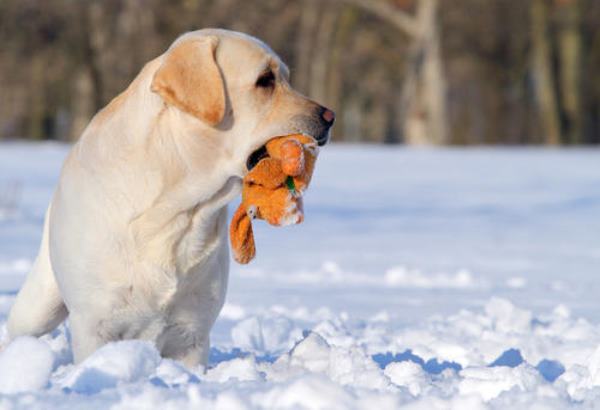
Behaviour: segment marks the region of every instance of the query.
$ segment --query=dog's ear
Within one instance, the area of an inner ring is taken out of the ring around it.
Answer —
[[[215,53],[218,43],[218,38],[214,36],[208,36],[197,39],[184,41],[176,45],[168,51],[162,64],[155,74],[152,81],[151,90],[159,95],[167,102],[213,126],[218,124],[222,121],[225,111],[225,95],[224,86],[220,71],[215,59]]]

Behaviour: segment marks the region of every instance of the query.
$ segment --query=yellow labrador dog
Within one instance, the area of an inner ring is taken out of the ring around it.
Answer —
[[[244,34],[223,30],[210,29],[187,33],[176,40],[164,54],[147,64],[128,88],[95,116],[65,161],[59,183],[47,212],[39,255],[10,313],[7,329],[11,338],[23,335],[41,335],[50,331],[69,316],[75,362],[80,362],[108,341],[137,338],[153,341],[163,356],[178,359],[188,365],[207,364],[209,350],[209,332],[223,304],[228,280],[229,258],[227,235],[227,203],[239,193],[241,179],[247,171],[249,158],[273,136],[302,132],[314,136],[321,146],[327,142],[334,113],[296,92],[289,85],[287,67],[270,48],[260,41]]]

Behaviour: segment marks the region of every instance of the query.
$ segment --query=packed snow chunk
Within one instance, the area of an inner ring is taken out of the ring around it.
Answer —
[[[600,347],[599,345],[591,356],[588,361],[588,369],[590,377],[590,382],[591,386],[600,386]]]
[[[188,371],[186,367],[181,364],[180,362],[169,359],[162,359],[156,370],[156,377],[163,383],[168,386],[185,384],[191,382],[198,381],[198,378],[193,374]]]
[[[290,364],[294,366],[299,366],[307,369],[312,372],[322,373],[327,371],[329,367],[330,355],[330,347],[326,341],[318,334],[312,331],[306,338],[297,344],[291,352],[290,357]]]
[[[342,312],[339,317],[331,320],[326,320],[319,323],[313,327],[312,331],[319,334],[321,336],[326,340],[328,344],[338,347],[350,347],[356,344],[356,339],[346,325],[348,319],[346,314]]]
[[[532,315],[530,311],[523,310],[516,307],[509,301],[505,299],[494,297],[489,301],[485,307],[486,314],[492,319],[495,330],[505,333],[525,333],[531,329]]]
[[[231,333],[232,340],[234,345],[244,350],[255,352],[281,352],[286,351],[293,347],[296,342],[302,338],[302,330],[296,327],[290,319],[282,316],[268,317],[260,317],[252,316],[240,322],[232,328]]]
[[[405,361],[403,362],[392,362],[385,367],[384,374],[390,379],[392,383],[398,386],[406,387],[413,396],[419,396],[430,383],[429,378],[420,365],[411,361]]]
[[[489,410],[489,406],[477,396],[456,396],[448,399],[446,398],[441,398],[433,396],[427,396],[401,407],[402,410]]]
[[[539,374],[536,369],[526,364],[523,364],[513,368],[504,366],[494,367],[471,367],[463,369],[460,374],[463,378],[459,384],[459,391],[462,395],[475,394],[480,396],[484,401],[488,401],[497,397],[504,391],[508,391],[514,388],[524,391],[531,391],[542,382]]]
[[[555,384],[560,388],[566,390],[569,395],[573,400],[582,401],[591,388],[591,380],[589,370],[585,366],[577,365],[573,365],[568,369],[556,380]]]
[[[54,356],[54,369],[73,363],[73,355],[69,340],[67,328],[64,323],[56,329],[40,338],[40,340],[46,342],[52,351]]]
[[[361,348],[355,346],[348,349],[337,347],[333,347],[330,357],[330,361],[328,374],[331,379],[342,385],[347,385],[377,390],[382,390],[388,388],[390,384],[388,379],[384,376],[380,368],[370,356]]]
[[[252,395],[252,404],[257,407],[272,409],[296,409],[319,410],[337,410],[355,408],[355,398],[341,387],[324,377],[312,375],[304,377],[293,381],[286,385],[276,387],[265,393],[260,393]]]
[[[214,410],[249,410],[249,408],[246,404],[247,400],[245,396],[241,396],[232,391],[229,391],[219,394],[215,401],[214,406]],[[199,406],[195,408],[207,408],[207,406]]]
[[[58,408],[65,409],[73,408],[80,409],[140,410],[158,409],[163,410],[206,409],[220,410],[224,408],[215,406],[215,400],[208,397],[203,396],[199,390],[198,384],[192,384],[179,390],[160,388],[150,385],[136,385],[122,389],[104,392],[100,396],[100,400],[98,396],[86,397],[79,396],[80,401],[75,403],[80,404],[71,406],[67,405],[57,406]],[[231,410],[246,409],[245,407],[224,407]],[[79,395],[70,395],[70,397],[76,397]],[[115,400],[119,400],[113,404],[110,403]],[[173,394],[176,390],[178,394]],[[49,409],[52,407],[43,407]]]
[[[222,383],[229,380],[250,381],[262,380],[265,377],[258,371],[256,362],[253,356],[249,355],[250,356],[220,362],[216,367],[208,371],[204,378],[209,381],[214,381]]]
[[[105,389],[114,387],[121,383],[128,383],[137,382],[147,378],[155,372],[161,360],[160,356],[154,345],[148,342],[128,340],[108,344],[99,349],[82,363],[74,368],[70,374],[65,377],[64,386],[69,388],[79,393],[92,394]]]
[[[44,342],[33,337],[19,337],[7,346],[0,354],[0,393],[5,394],[11,394],[38,390],[44,388],[48,383],[52,370],[54,362],[54,356],[49,346]]]
[[[383,375],[380,368],[363,349],[355,346],[348,348],[329,345],[324,338],[315,332],[310,332],[306,338],[296,345],[289,355],[289,362],[283,357],[276,363],[280,367],[287,363],[292,368],[301,368],[314,373],[324,373],[332,380],[340,384],[379,390],[389,387],[389,382]]]

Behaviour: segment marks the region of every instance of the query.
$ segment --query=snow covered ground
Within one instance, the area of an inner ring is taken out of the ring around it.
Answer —
[[[40,339],[20,338],[0,352],[0,408],[206,408],[229,409],[273,408],[346,409],[465,409],[600,408],[600,151],[523,149],[417,150],[398,148],[332,145],[322,151],[312,186],[306,197],[306,219],[303,225],[280,229],[257,224],[257,259],[247,267],[233,264],[227,303],[212,333],[211,363],[207,371],[185,368],[175,362],[161,359],[152,345],[134,340],[107,345],[79,366],[73,366],[66,325]],[[41,232],[43,215],[68,147],[52,144],[0,144],[0,337],[12,300],[35,256]]]

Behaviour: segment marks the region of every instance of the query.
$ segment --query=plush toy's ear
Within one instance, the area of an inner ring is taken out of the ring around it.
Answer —
[[[251,220],[246,211],[243,205],[240,205],[234,214],[230,226],[230,240],[234,259],[241,264],[248,264],[255,256],[255,244],[251,222]]]
[[[303,172],[293,178],[296,189],[300,197],[308,187],[310,183],[315,166],[318,154],[318,147],[316,143],[304,143],[303,147],[304,157],[304,165]]]
[[[151,90],[159,95],[167,102],[213,126],[218,124],[222,121],[225,111],[225,96],[224,85],[215,58],[215,51],[218,44],[218,38],[213,36],[207,36],[197,39],[187,40],[177,44],[167,52],[163,62],[155,74],[152,81]]]

